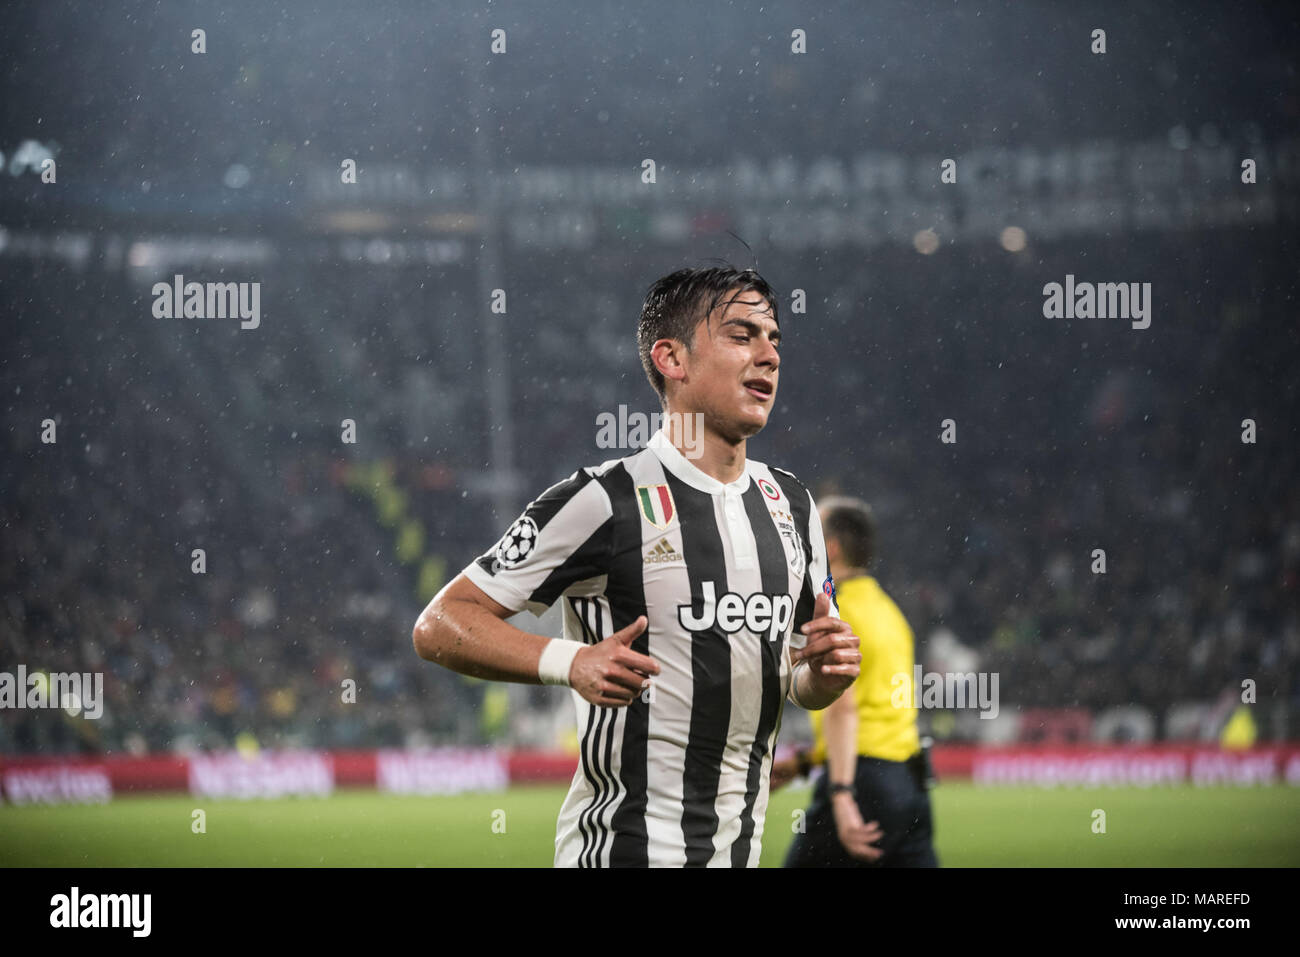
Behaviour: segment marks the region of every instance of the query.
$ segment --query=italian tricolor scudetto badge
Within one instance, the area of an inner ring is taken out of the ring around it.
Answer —
[[[675,506],[667,483],[656,485],[637,486],[638,497],[642,513],[646,520],[657,528],[664,529],[670,524],[675,514]]]

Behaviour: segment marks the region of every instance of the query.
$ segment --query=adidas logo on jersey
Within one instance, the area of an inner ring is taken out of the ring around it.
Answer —
[[[668,562],[683,561],[682,555],[673,548],[670,542],[662,538],[644,557],[644,564],[655,564]]]
[[[689,631],[696,632],[717,628],[729,635],[744,629],[757,634],[766,634],[769,641],[774,641],[790,627],[793,618],[794,602],[789,594],[774,595],[755,593],[743,598],[739,593],[728,592],[715,599],[716,585],[712,581],[702,583],[703,605],[701,613],[697,616],[692,605],[678,606],[679,623]]]

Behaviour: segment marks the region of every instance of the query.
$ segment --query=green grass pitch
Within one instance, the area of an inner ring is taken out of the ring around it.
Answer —
[[[520,786],[502,792],[431,798],[396,796],[366,791],[340,792],[329,798],[207,802],[188,796],[121,797],[101,806],[0,807],[0,866],[551,866],[555,819],[566,788],[560,786]],[[980,789],[953,781],[934,791],[938,853],[945,866],[1300,866],[1300,792],[1293,787],[1105,789]],[[807,805],[807,787],[777,792],[768,811],[762,865],[779,866],[792,835],[792,812]],[[199,807],[206,812],[206,834],[192,833],[192,812]],[[1093,833],[1094,811],[1106,811],[1106,833]]]

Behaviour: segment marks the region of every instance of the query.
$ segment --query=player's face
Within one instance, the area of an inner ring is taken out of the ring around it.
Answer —
[[[769,304],[759,293],[750,291],[739,294],[723,311],[717,309],[707,323],[703,321],[697,326],[690,352],[684,359],[687,374],[680,397],[690,410],[704,413],[706,425],[731,441],[738,441],[760,431],[766,424],[777,394],[780,333]],[[737,295],[734,289],[726,298]]]

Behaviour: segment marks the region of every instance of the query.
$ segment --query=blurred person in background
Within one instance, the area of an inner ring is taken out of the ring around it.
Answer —
[[[815,739],[813,750],[773,763],[773,790],[822,763],[828,766],[815,785],[803,832],[796,835],[785,860],[785,867],[854,866],[934,867],[939,863],[932,844],[932,814],[928,792],[929,768],[928,751],[921,746],[912,694],[914,651],[913,632],[898,607],[867,571],[875,554],[876,524],[870,506],[858,499],[838,497],[826,499],[819,508],[825,533],[828,561],[840,614],[861,639],[861,674],[851,689],[823,711],[810,713]],[[905,676],[901,693],[897,675]]]

